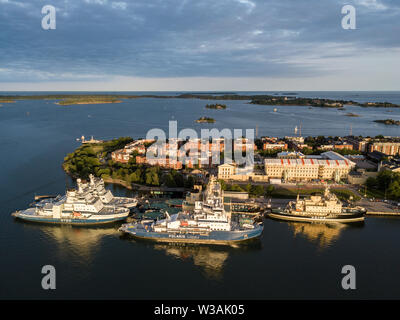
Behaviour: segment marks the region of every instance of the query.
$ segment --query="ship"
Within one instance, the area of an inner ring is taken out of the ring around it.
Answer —
[[[78,188],[67,190],[66,195],[62,196],[58,196],[53,199],[46,199],[39,202],[25,210],[21,210],[11,213],[13,217],[26,221],[45,223],[67,224],[76,225],[96,225],[116,222],[125,220],[130,213],[130,209],[121,204],[117,206],[115,202],[110,202],[110,205],[105,204],[100,197],[96,195],[91,189],[85,188],[80,179],[77,179]]]
[[[211,176],[202,200],[196,201],[193,212],[183,211],[169,215],[167,211],[165,213],[166,218],[157,220],[144,220],[122,225],[119,230],[124,233],[131,235],[135,238],[160,242],[170,242],[193,243],[219,245],[233,245],[258,238],[262,235],[263,229],[262,223],[254,223],[242,224],[232,220],[230,211],[226,211],[224,207],[223,196],[223,192],[220,183],[216,180],[214,176]]]
[[[101,178],[95,178],[92,173],[89,176],[89,182],[82,182],[81,180],[77,179],[78,188],[81,184],[82,189],[92,193],[94,196],[98,196],[100,198],[104,205],[110,206],[125,207],[129,209],[132,209],[137,206],[138,202],[136,198],[120,197],[115,197],[109,189],[108,191],[105,187],[104,180]]]
[[[343,206],[343,203],[339,200],[335,194],[331,193],[329,188],[327,185],[323,195],[314,195],[301,199],[298,194],[296,201],[290,201],[285,209],[280,209],[282,208],[273,209],[267,215],[271,218],[283,220],[306,222],[338,223],[363,222],[366,213],[366,209],[358,206]]]

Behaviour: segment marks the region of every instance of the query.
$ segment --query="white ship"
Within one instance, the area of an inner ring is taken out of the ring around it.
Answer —
[[[46,223],[50,223],[86,225],[90,224],[92,225],[109,223],[126,219],[130,212],[129,207],[134,205],[124,198],[117,198],[113,197],[111,192],[102,192],[103,182],[93,180],[93,185],[90,187],[79,179],[77,180],[78,188],[76,189],[68,190],[65,196],[58,196],[52,200],[47,199],[39,202],[33,207],[21,211],[17,211],[12,214],[15,217],[23,220]],[[99,197],[101,193],[103,198]]]
[[[344,207],[342,203],[335,194],[331,193],[327,185],[323,196],[315,195],[301,200],[298,194],[296,201],[290,201],[285,209],[272,209],[268,215],[269,217],[284,220],[311,222],[338,222],[342,223],[357,222],[363,221],[366,210],[361,207]]]

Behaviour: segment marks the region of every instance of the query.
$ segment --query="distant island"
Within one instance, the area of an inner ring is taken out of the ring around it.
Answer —
[[[374,122],[379,123],[381,123],[387,125],[398,125],[398,126],[400,125],[400,121],[399,120],[387,119],[385,120],[374,120]]]
[[[202,117],[197,120],[195,121],[198,123],[215,123],[215,119],[207,117]]]
[[[360,117],[360,115],[353,113],[346,113],[345,116],[352,117]]]
[[[192,99],[215,100],[231,100],[250,101],[250,104],[284,106],[303,106],[333,108],[343,108],[344,105],[348,105],[365,107],[388,108],[400,108],[400,105],[387,102],[370,102],[362,103],[349,100],[339,100],[315,98],[302,98],[290,96],[256,95],[224,94],[186,94],[168,95],[156,95],[152,94],[140,95],[103,94],[92,94],[88,95],[76,94],[32,95],[8,95],[0,96],[0,103],[5,102],[14,102],[18,100],[62,100],[57,103],[61,105],[72,104],[97,103],[118,103],[122,99],[155,98],[164,99]]]
[[[228,107],[224,104],[208,104],[207,103],[206,108],[211,109],[225,109]]]
[[[96,104],[115,103],[119,103],[123,101],[114,97],[102,96],[89,96],[87,97],[73,97],[64,99],[58,102],[56,102],[56,104],[65,106],[68,105],[89,104]]]

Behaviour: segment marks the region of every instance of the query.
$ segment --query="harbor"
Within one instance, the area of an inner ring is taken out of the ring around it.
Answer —
[[[205,102],[196,100],[175,100],[169,110],[165,112],[163,99],[139,99],[119,103],[117,116],[112,104],[78,105],[64,109],[54,109],[54,104],[39,100],[15,102],[12,107],[3,104],[0,130],[7,139],[1,140],[3,153],[11,157],[0,169],[3,179],[0,192],[1,247],[8,257],[2,261],[7,277],[2,284],[3,296],[20,299],[20,290],[24,290],[24,297],[47,298],[48,294],[38,286],[38,266],[45,264],[55,265],[59,279],[53,296],[57,298],[128,298],[171,299],[208,297],[218,299],[241,298],[245,290],[250,298],[313,298],[317,293],[320,297],[343,298],[343,291],[330,279],[336,279],[340,273],[340,266],[351,263],[358,265],[370,278],[359,277],[357,298],[394,297],[400,287],[392,267],[398,264],[395,242],[400,226],[399,216],[372,215],[368,212],[398,212],[389,204],[362,199],[354,204],[368,208],[363,225],[354,225],[295,222],[271,219],[266,214],[270,209],[285,208],[289,201],[295,200],[298,187],[293,183],[289,197],[284,192],[278,197],[253,195],[243,199],[243,191],[238,192],[226,190],[224,205],[227,210],[232,206],[232,214],[245,225],[261,217],[264,227],[262,235],[251,244],[235,246],[216,246],[208,244],[160,243],[138,240],[118,231],[123,222],[83,227],[65,224],[28,223],[10,216],[13,211],[26,209],[36,198],[38,203],[49,196],[64,195],[68,189],[77,188],[76,177],[67,176],[61,166],[66,156],[82,145],[75,137],[85,136],[104,141],[129,135],[139,140],[149,128],[147,113],[152,112],[155,116],[150,126],[163,127],[173,112],[182,127],[193,125],[193,118],[202,116]],[[280,106],[277,111],[239,101],[220,101],[230,107],[215,114],[217,128],[238,127],[246,119],[247,126],[258,127],[259,135],[270,135],[284,136],[302,121],[302,135],[339,135],[350,128],[350,119],[357,119],[358,124],[353,124],[353,134],[394,136],[397,132],[391,127],[380,128],[367,125],[381,109],[350,107],[360,118],[342,117],[339,125],[330,119],[338,119],[336,109],[284,107]],[[194,188],[171,190],[164,187],[133,185],[132,189],[105,179],[105,188],[115,196],[138,199],[137,205],[128,215],[126,223],[144,220],[165,220],[164,210],[171,215],[194,206],[195,196]],[[116,278],[134,283],[134,287],[117,285]],[[325,128],[311,126],[315,118],[321,118]],[[376,274],[376,264],[371,264],[371,255],[378,260],[381,273]],[[301,185],[301,199],[310,195],[305,187]],[[158,291],[150,286],[148,278],[159,284]],[[29,126],[20,127],[30,111]],[[324,186],[313,185],[312,189],[319,192]],[[241,279],[238,274],[252,275]],[[244,189],[247,183],[236,183]],[[267,183],[255,181],[255,186]],[[323,276],[314,270],[324,270]],[[259,124],[261,118],[265,123],[265,127]],[[193,199],[188,198],[188,193],[193,194]],[[390,115],[393,119],[398,110]]]

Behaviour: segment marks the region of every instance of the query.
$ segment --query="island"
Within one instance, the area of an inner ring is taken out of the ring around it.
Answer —
[[[347,113],[346,112],[345,116],[352,117],[360,117],[360,115],[353,113],[349,113],[351,112]]]
[[[204,116],[196,120],[197,123],[215,123],[215,119],[207,117],[204,117]]]
[[[220,109],[225,109],[228,107],[224,104],[208,104],[207,103],[206,108],[211,109],[215,109],[222,110]]]
[[[56,104],[65,106],[68,105],[89,104],[96,104],[117,103],[121,103],[122,101],[115,97],[103,96],[89,96],[87,97],[74,97],[66,98],[58,102],[56,102]]]
[[[374,122],[379,123],[381,123],[387,125],[395,125],[399,126],[400,125],[400,121],[398,120],[388,119],[384,119],[386,120],[374,120]]]

